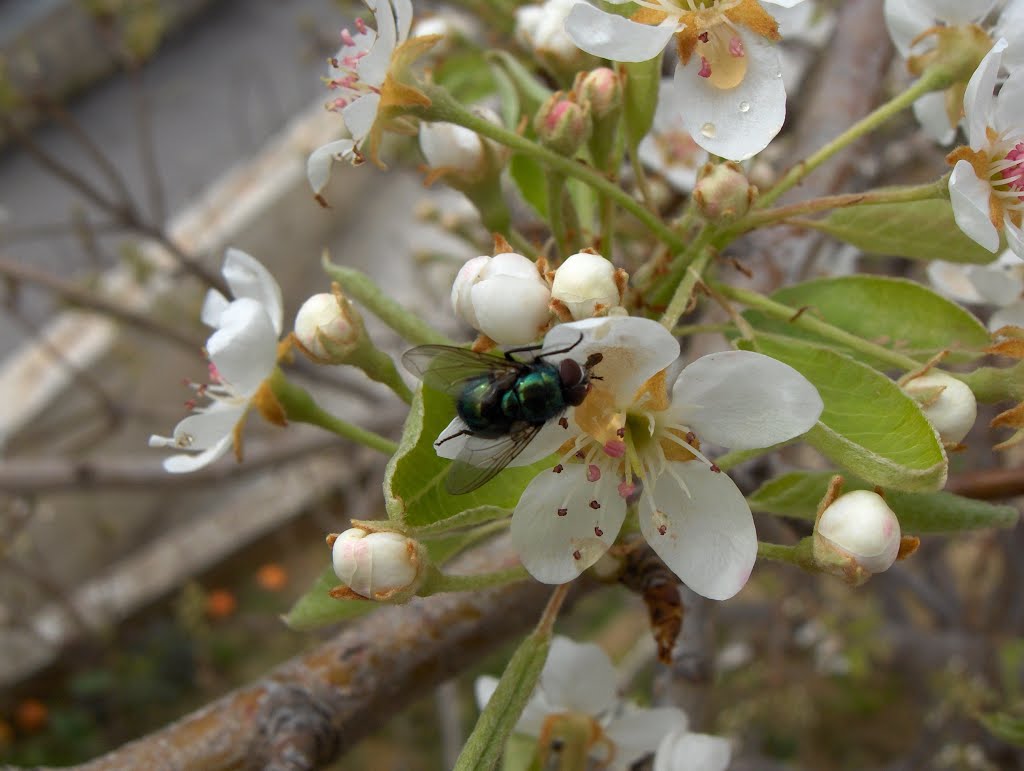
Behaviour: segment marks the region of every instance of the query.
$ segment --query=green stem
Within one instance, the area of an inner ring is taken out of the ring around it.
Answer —
[[[921,363],[910,357],[864,339],[818,319],[812,315],[770,299],[752,290],[716,283],[712,287],[722,295],[774,317],[789,321],[796,328],[803,329],[869,356],[879,359],[896,368],[910,371],[920,368]]]
[[[291,421],[316,425],[339,436],[356,442],[389,455],[393,455],[398,449],[397,443],[371,431],[364,429],[340,419],[320,407],[306,390],[289,381],[280,369],[275,369],[267,381],[273,393],[284,410],[286,418]]]
[[[766,207],[845,147],[874,130],[911,105],[919,98],[927,93],[947,87],[950,83],[950,73],[936,69],[927,72],[906,90],[888,102],[880,106],[803,161],[797,164],[777,183],[760,197],[756,205],[760,207]]]
[[[546,175],[549,223],[557,246],[559,258],[564,261],[571,253],[565,218],[565,197],[566,191],[565,178],[562,174],[551,172]]]
[[[537,256],[537,250],[529,240],[520,232],[514,228],[510,228],[508,232],[508,239],[510,244],[520,253],[532,260],[536,260]]]
[[[733,330],[732,324],[723,323],[709,324],[698,324],[678,325],[672,331],[673,336],[680,338],[698,334],[717,333],[724,334]]]
[[[826,196],[766,210],[756,210],[739,220],[726,231],[726,235],[731,238],[759,227],[780,223],[801,216],[837,208],[888,203],[897,203],[948,197],[948,173],[938,181],[921,185],[897,187],[860,193]]]
[[[667,277],[659,283],[650,299],[651,304],[657,306],[669,303],[671,299],[677,292],[679,284],[683,279],[687,270],[694,261],[716,238],[718,231],[714,226],[706,225],[695,238],[686,248],[684,252],[676,257],[673,261]]]
[[[583,182],[599,193],[608,196],[619,206],[632,214],[658,238],[672,248],[674,252],[681,252],[685,246],[682,239],[655,214],[638,202],[616,184],[588,165],[558,154],[514,132],[492,123],[468,110],[452,98],[444,88],[429,85],[424,88],[432,103],[419,114],[426,120],[448,122],[468,128],[483,136],[494,140],[516,151],[540,161],[551,169]]]
[[[526,569],[520,566],[504,570],[488,573],[465,575],[457,575],[445,574],[436,570],[432,571],[417,595],[424,596],[448,592],[475,591],[501,586],[525,580],[530,577]]]
[[[365,274],[357,270],[331,263],[325,253],[322,262],[323,268],[329,276],[340,284],[344,293],[370,310],[392,329],[408,342],[415,345],[430,344],[452,344],[451,340],[433,328],[403,306],[388,296]]]
[[[779,562],[784,562],[801,568],[809,572],[820,572],[820,568],[813,556],[812,537],[806,537],[797,544],[792,546],[758,541],[758,558]]]
[[[694,289],[698,282],[702,280],[702,275],[711,258],[711,249],[705,249],[688,268],[686,273],[678,285],[670,302],[660,320],[661,324],[671,331],[677,324],[680,318],[686,311],[691,301]]]

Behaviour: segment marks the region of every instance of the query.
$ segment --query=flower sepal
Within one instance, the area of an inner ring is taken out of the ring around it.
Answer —
[[[908,57],[907,61],[908,71],[922,78],[928,72],[930,77],[944,77],[947,82],[935,85],[935,91],[957,84],[966,84],[992,46],[992,40],[982,28],[974,24],[937,26],[925,31],[914,42],[933,37],[935,45],[926,52]],[[961,102],[952,97],[957,113],[951,125],[959,122],[959,110]],[[960,100],[964,96],[961,89]]]

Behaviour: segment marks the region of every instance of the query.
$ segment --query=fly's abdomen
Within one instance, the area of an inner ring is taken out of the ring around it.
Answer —
[[[518,378],[503,400],[506,414],[512,409],[516,411],[515,419],[534,425],[542,424],[559,414],[565,409],[561,383],[557,370],[552,367],[536,368],[522,377]]]
[[[499,437],[508,433],[514,420],[505,414],[502,408],[502,397],[508,392],[508,384],[501,379],[495,379],[489,376],[481,376],[467,382],[456,404],[458,414],[474,435],[485,437]]]

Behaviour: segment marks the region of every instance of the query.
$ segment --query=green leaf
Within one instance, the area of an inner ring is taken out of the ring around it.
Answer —
[[[440,64],[433,72],[434,81],[445,87],[457,99],[466,105],[481,101],[495,92],[497,85],[490,67],[488,67],[484,52],[477,50],[468,50],[464,49],[443,58]]]
[[[805,376],[818,390],[824,403],[824,410],[817,425],[805,436],[805,440],[838,465],[874,485],[913,492],[939,489],[944,485],[947,473],[947,460],[935,430],[924,416],[918,404],[882,373],[839,352],[786,338],[759,335],[754,346],[748,341],[739,341],[739,347],[758,351],[788,364]]]
[[[543,166],[532,158],[521,154],[514,154],[511,159],[509,167],[510,174],[524,200],[534,209],[541,218],[547,220],[548,210],[547,181]]]
[[[450,518],[468,509],[488,505],[513,510],[524,488],[536,476],[551,465],[545,460],[529,466],[505,469],[492,480],[474,491],[453,497],[445,490],[445,481],[451,461],[438,457],[434,443],[455,415],[454,405],[449,397],[432,389],[420,387],[416,392],[398,450],[387,466],[384,483],[385,503],[389,518],[413,526],[427,525]]]
[[[1019,514],[1013,506],[998,505],[959,496],[949,492],[910,493],[886,490],[885,497],[888,504],[896,514],[905,533],[915,534],[948,533],[989,528],[1013,528],[1019,519]],[[812,472],[800,471],[784,474],[765,483],[747,499],[752,510],[814,521],[819,502],[825,494],[830,480],[838,471]],[[874,488],[860,479],[844,475],[843,492]]]
[[[624,116],[628,140],[631,146],[635,147],[651,128],[658,101],[662,56],[660,55],[648,61],[623,63],[619,66],[626,71],[624,95]]]
[[[324,570],[310,589],[298,599],[291,609],[284,617],[285,623],[291,628],[298,631],[307,631],[361,616],[377,608],[379,604],[369,600],[338,600],[329,596],[328,592],[340,583],[331,566]]]
[[[328,591],[341,584],[332,567],[327,567],[310,589],[299,598],[283,619],[288,626],[299,631],[307,631],[358,617],[375,609],[382,604],[367,600],[341,600],[330,597]],[[463,532],[446,535],[422,541],[434,566],[441,566],[481,539],[494,532],[486,530],[469,530]]]
[[[1024,718],[1004,712],[979,715],[979,719],[992,734],[1002,740],[1015,745],[1024,746]]]
[[[984,264],[995,260],[996,256],[965,235],[955,223],[950,202],[944,199],[931,199],[912,202],[872,204],[847,207],[836,210],[824,219],[804,223],[873,254],[899,256],[915,259]]]
[[[494,693],[481,714],[452,771],[490,771],[496,767],[501,757],[507,739],[515,728],[521,714],[533,691],[545,663],[550,645],[550,633],[535,631],[526,637],[514,653],[505,670]]]
[[[534,116],[542,104],[547,101],[553,92],[541,83],[535,75],[531,72],[517,59],[506,51],[492,51],[487,54],[494,74],[500,72],[509,82],[516,92],[519,109],[513,122],[509,125],[515,126],[520,115]]]
[[[969,359],[991,343],[989,332],[977,318],[959,305],[914,282],[905,279],[866,275],[854,275],[834,278],[823,278],[789,286],[774,293],[771,299],[796,309],[806,308],[805,312],[840,329],[924,362],[943,349],[963,354],[951,356],[950,361]],[[756,329],[827,344],[880,369],[887,368],[886,362],[828,341],[814,332],[755,310],[748,310],[743,314]]]

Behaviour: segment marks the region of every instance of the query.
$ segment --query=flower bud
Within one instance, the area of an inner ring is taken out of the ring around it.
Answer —
[[[320,293],[309,298],[298,311],[294,325],[295,339],[301,350],[315,362],[323,364],[338,364],[346,362],[362,343],[365,332],[361,316],[351,303],[339,290],[335,293]]]
[[[580,149],[590,136],[592,129],[592,124],[588,106],[578,103],[572,93],[555,92],[538,111],[534,120],[534,128],[541,143],[548,148],[560,154],[571,157]]]
[[[419,139],[421,151],[429,166],[438,173],[446,175],[457,187],[475,183],[486,177],[500,175],[507,154],[500,145],[484,138],[470,129],[450,123],[424,123],[420,125]],[[475,111],[479,116],[499,126],[501,120],[492,110],[478,107]]]
[[[457,43],[463,40],[471,40],[476,36],[477,32],[474,19],[460,12],[449,10],[444,11],[418,19],[414,24],[409,35],[410,38],[432,36],[437,36],[441,39],[430,52],[433,57],[440,57],[450,54]]]
[[[472,327],[501,345],[525,344],[535,340],[550,320],[550,291],[532,260],[515,253],[502,253],[493,257],[483,256],[471,259],[460,270],[453,285],[451,299],[454,312]]]
[[[568,82],[576,72],[596,66],[599,59],[581,50],[574,44],[565,31],[565,21],[569,13],[578,0],[548,0],[542,4],[525,5],[516,10],[515,35],[519,43],[531,51],[539,62],[554,75]]]
[[[893,564],[900,549],[901,533],[899,520],[881,496],[871,491],[857,490],[840,496],[823,510],[816,522],[813,537],[813,553],[815,560],[824,570],[843,577],[853,585],[860,585],[873,574],[883,572]]]
[[[730,161],[718,164],[708,163],[701,169],[699,178],[693,192],[694,198],[702,214],[711,221],[722,222],[730,221],[747,213],[756,196],[757,190],[748,180],[741,167],[736,163]]]
[[[956,445],[965,437],[972,427],[977,417],[977,405],[975,396],[969,387],[961,381],[943,373],[934,370],[910,380],[902,385],[903,391],[919,402],[923,412],[939,434],[944,443]]]
[[[606,67],[601,67],[588,72],[580,73],[575,83],[574,88],[580,103],[588,106],[592,119],[595,123],[604,121],[610,118],[617,118],[623,106],[623,89],[621,79],[615,71]]]
[[[350,528],[335,539],[332,548],[333,568],[339,579],[356,594],[372,600],[401,602],[413,597],[427,574],[428,561],[421,544],[399,533],[390,531],[368,532],[360,528]]]
[[[599,255],[583,252],[568,257],[555,273],[551,289],[552,300],[563,304],[574,321],[603,314],[610,308],[621,304],[626,278],[625,272],[614,267],[610,261]]]

